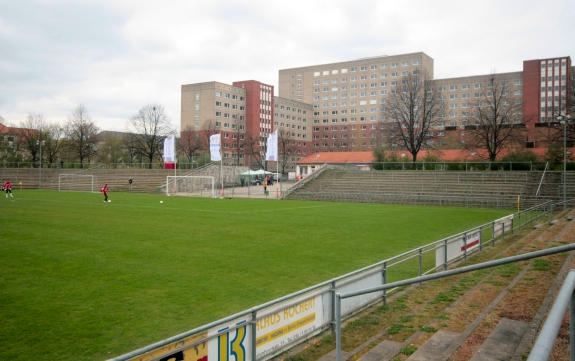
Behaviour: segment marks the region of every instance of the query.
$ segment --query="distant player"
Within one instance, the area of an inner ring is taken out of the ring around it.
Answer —
[[[108,196],[107,192],[110,190],[108,186],[107,185],[106,183],[99,191],[103,193],[105,197],[104,202],[108,202]]]
[[[8,179],[4,184],[2,188],[2,189],[6,191],[6,198],[8,198],[8,193],[10,193],[10,197],[13,197],[12,192],[12,185],[10,181]]]

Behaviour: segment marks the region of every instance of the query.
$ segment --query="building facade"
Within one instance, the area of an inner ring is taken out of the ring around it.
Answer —
[[[480,106],[483,88],[496,81],[505,86],[510,101],[522,103],[523,125],[526,129],[525,145],[529,147],[546,146],[544,139],[550,139],[555,129],[555,117],[568,111],[572,88],[572,69],[570,56],[523,61],[523,71],[440,79],[434,79],[434,59],[422,52],[408,54],[372,57],[342,62],[279,70],[278,96],[274,96],[274,86],[252,80],[229,83],[210,82],[182,85],[181,110],[181,130],[203,132],[205,136],[218,132],[222,132],[222,151],[225,164],[248,164],[245,144],[255,144],[263,153],[268,135],[278,128],[280,147],[284,136],[284,148],[279,160],[285,163],[286,171],[292,170],[298,160],[313,153],[331,151],[367,151],[383,141],[384,124],[389,122],[383,111],[389,96],[404,77],[416,75],[423,79],[433,80],[441,100],[445,102],[445,111],[440,116],[433,129],[442,148],[463,148],[466,127],[476,126],[470,120],[474,107]]]

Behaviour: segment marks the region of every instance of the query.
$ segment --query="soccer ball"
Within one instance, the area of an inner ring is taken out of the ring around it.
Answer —
[[[163,201],[160,201],[160,203],[163,203]]]
[[[109,204],[111,201],[112,200],[108,200]]]

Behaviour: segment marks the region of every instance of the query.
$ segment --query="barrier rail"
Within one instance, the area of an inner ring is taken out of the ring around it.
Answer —
[[[397,279],[405,279],[416,275],[421,277],[439,269],[447,269],[448,265],[461,259],[465,259],[469,254],[479,251],[488,244],[494,244],[495,240],[549,214],[551,202],[547,202],[517,213],[482,225],[412,250],[369,266],[216,321],[112,359],[114,361],[124,361],[136,358],[148,361],[170,359],[169,355],[189,353],[190,359],[198,360],[210,353],[216,355],[227,352],[242,353],[235,358],[239,361],[259,361],[266,360],[327,329],[336,332],[336,317],[348,317],[377,302],[386,303],[388,293],[394,291],[396,287],[385,287],[381,291],[362,296],[344,304],[343,308],[336,309],[336,294],[349,293],[376,286],[387,285]]]

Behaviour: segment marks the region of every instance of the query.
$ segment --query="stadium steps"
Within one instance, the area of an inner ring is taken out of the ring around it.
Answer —
[[[573,258],[573,253],[545,257],[539,261],[533,260],[429,282],[421,286],[412,286],[389,298],[389,306],[384,306],[385,312],[392,311],[388,322],[380,325],[381,331],[351,351],[345,349],[346,339],[353,336],[353,322],[364,317],[374,317],[379,311],[373,310],[368,314],[346,321],[342,339],[346,353],[344,360],[378,361],[383,360],[406,360],[409,349],[418,349],[420,354],[429,354],[424,351],[439,342],[435,350],[443,350],[438,357],[422,358],[426,360],[468,360],[479,351],[480,347],[501,321],[506,318],[528,324],[527,330],[520,339],[519,346],[514,346],[513,359],[521,360],[521,356],[528,353],[534,338],[558,288],[562,284]],[[575,235],[575,223],[567,220],[575,215],[575,211],[568,211],[555,216],[560,221],[552,225],[547,222],[537,229],[525,228],[523,236],[508,237],[469,259],[466,264],[483,262],[492,259],[530,252],[570,241]],[[398,325],[410,323],[415,320],[420,330],[410,333],[409,326],[403,325],[406,332],[397,333]],[[400,303],[410,299],[414,302],[409,311],[401,312]],[[464,294],[455,300],[447,297],[455,289]],[[336,358],[334,350],[318,360],[326,361]],[[551,269],[541,271],[542,265]],[[536,295],[531,296],[535,289],[539,290]],[[450,339],[442,344],[441,339]],[[432,346],[424,346],[430,341]],[[439,332],[439,336],[432,338]]]
[[[542,176],[542,172],[479,172],[391,171],[365,171],[333,169],[327,169],[319,176],[289,194],[287,199],[302,200],[381,203],[396,204],[443,205],[453,206],[515,208],[518,195],[524,203],[523,208],[552,199],[561,199],[563,190],[562,173],[547,173],[540,188],[540,195],[535,198]],[[575,175],[568,174],[568,197],[575,197]],[[455,200],[449,198],[466,198]]]

